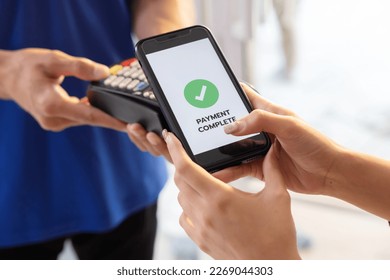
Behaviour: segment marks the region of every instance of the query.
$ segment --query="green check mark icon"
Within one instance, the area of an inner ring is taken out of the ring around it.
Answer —
[[[201,79],[197,79],[192,81],[187,84],[184,90],[184,94],[186,99],[188,103],[195,107],[200,108],[207,108],[213,106],[217,101],[219,97],[219,93],[217,88],[214,84],[207,80]]]

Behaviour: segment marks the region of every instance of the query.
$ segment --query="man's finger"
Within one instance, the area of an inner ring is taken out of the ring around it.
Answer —
[[[140,140],[138,135],[137,134],[139,128],[140,130],[140,125],[136,123],[134,124],[128,124],[126,127],[128,135],[130,139],[141,151],[146,152],[147,150],[147,146],[145,145],[145,141],[142,141]]]
[[[37,117],[36,119],[42,128],[49,131],[59,132],[67,128],[77,126],[79,125],[79,123],[74,121],[62,118],[55,117],[51,118],[43,118]]]
[[[54,50],[45,56],[44,66],[47,74],[48,75],[53,78],[57,78],[61,76],[74,76],[81,79],[86,80],[98,80],[106,77],[109,75],[109,71],[108,67],[102,64],[94,62],[86,58],[74,57],[60,51]]]
[[[116,130],[124,132],[126,129],[126,124],[118,120],[98,109],[89,105],[82,103],[77,103],[63,102],[61,109],[58,111],[57,116],[74,121],[79,123],[79,125],[87,125],[98,126]]]
[[[172,160],[166,145],[165,141],[157,134],[153,132],[148,132],[146,136],[146,137],[148,141],[154,148],[156,150],[160,153],[160,155],[164,156],[165,159],[171,163],[172,163]]]

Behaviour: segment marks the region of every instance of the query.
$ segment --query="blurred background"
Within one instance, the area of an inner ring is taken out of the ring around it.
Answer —
[[[294,111],[310,124],[342,145],[352,149],[390,159],[390,1],[381,0],[205,0],[197,2],[200,22],[210,27],[238,78],[250,82],[267,98]],[[306,259],[390,259],[390,229],[387,222],[341,201],[327,197],[292,194],[293,213],[296,223],[301,256]],[[156,254],[157,259],[186,258],[208,258],[188,240],[178,224],[178,218],[181,212],[176,201],[177,190],[171,181],[160,197],[160,226]],[[234,183],[242,189],[257,187],[262,184],[249,178]]]
[[[294,111],[310,124],[342,145],[355,150],[390,159],[390,1],[382,0],[196,0],[199,22],[210,27],[238,78],[250,82],[267,98]],[[341,201],[327,197],[292,194],[292,204],[301,255],[304,259],[390,259],[390,228],[387,222]],[[209,259],[186,236],[178,223],[181,211],[177,202],[177,190],[171,179],[159,199],[159,227],[155,255],[155,259]],[[247,178],[233,183],[240,189],[255,190],[261,186],[260,182]],[[69,245],[64,252],[61,258],[73,258]]]

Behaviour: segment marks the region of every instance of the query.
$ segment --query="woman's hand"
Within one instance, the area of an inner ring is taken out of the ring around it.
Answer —
[[[279,159],[279,167],[288,188],[296,192],[312,194],[326,194],[328,186],[331,183],[328,178],[329,173],[337,160],[340,158],[342,148],[307,124],[290,111],[270,102],[259,95],[246,85],[242,85],[255,110],[245,117],[230,125],[225,126],[225,132],[234,135],[245,135],[264,131],[270,133],[273,140],[274,149]],[[264,175],[260,164],[262,159],[251,163],[225,169],[215,174],[216,177],[226,182],[247,176],[253,176],[261,179]]]
[[[238,190],[217,179],[193,162],[187,155],[178,139],[171,133],[165,133],[165,139],[174,164],[176,168],[174,179],[180,191],[178,199],[183,211],[180,220],[181,225],[187,233],[202,250],[217,259],[296,259],[300,258],[297,250],[295,229],[290,207],[290,198],[282,175],[279,171],[278,157],[272,147],[264,161],[263,166],[260,165],[265,182],[265,188],[257,194],[246,193]]]

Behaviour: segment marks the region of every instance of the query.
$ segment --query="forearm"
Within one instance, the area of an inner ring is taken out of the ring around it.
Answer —
[[[193,25],[195,21],[195,12],[193,0],[139,0],[134,3],[133,9],[134,29],[136,36],[140,39],[151,36],[170,31],[188,26]]]
[[[390,162],[371,156],[350,151],[344,150],[339,159],[335,163],[328,175],[326,183],[328,191],[326,194],[343,200],[353,204],[365,210],[390,221]]]

